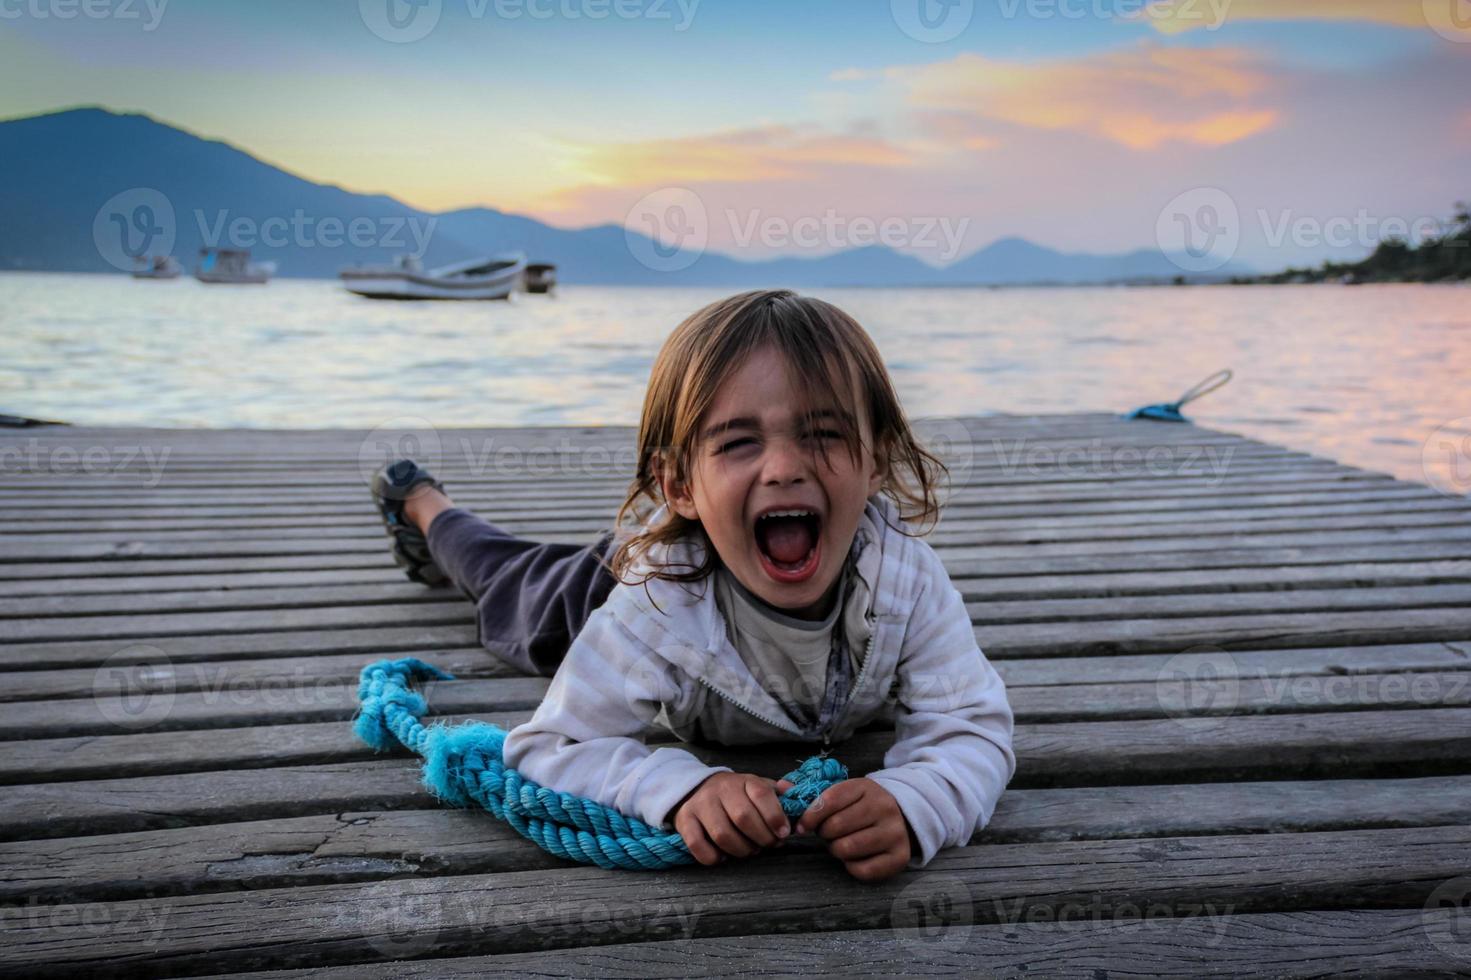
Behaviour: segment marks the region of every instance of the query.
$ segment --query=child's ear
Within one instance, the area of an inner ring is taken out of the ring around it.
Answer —
[[[688,520],[700,520],[687,480],[680,480],[675,477],[673,463],[665,456],[661,456],[656,464],[656,471],[662,495],[672,510]]]
[[[879,491],[888,475],[889,448],[886,440],[879,440],[876,445],[873,458],[874,464],[874,472],[869,481],[867,496],[871,497]]]

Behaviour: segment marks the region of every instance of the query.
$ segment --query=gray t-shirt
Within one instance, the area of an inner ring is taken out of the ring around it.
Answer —
[[[860,667],[871,631],[866,615],[871,592],[850,557],[839,576],[838,599],[824,621],[811,621],[790,616],[750,592],[721,565],[714,574],[717,603],[725,618],[727,633],[744,663],[764,689],[782,704],[794,722],[806,729],[819,724],[831,667],[846,671],[850,679]]]

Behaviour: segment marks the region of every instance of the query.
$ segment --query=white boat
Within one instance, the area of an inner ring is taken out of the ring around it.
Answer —
[[[423,300],[432,299],[461,300],[492,300],[505,299],[520,286],[526,263],[524,254],[515,253],[496,256],[480,257],[425,271],[419,260],[412,256],[399,256],[392,266],[358,266],[341,270],[340,274],[344,287],[357,295],[377,299]]]
[[[556,265],[549,263],[530,263],[525,268],[523,289],[527,292],[533,294],[547,294],[556,286]]]
[[[149,257],[139,256],[135,259],[135,263],[138,267],[133,270],[132,277],[136,279],[151,279],[162,280],[177,279],[182,273],[182,265],[170,255],[160,256],[156,255]]]
[[[265,284],[276,271],[276,262],[251,262],[249,250],[206,248],[200,249],[201,261],[194,273],[196,279],[203,283],[216,284]]]

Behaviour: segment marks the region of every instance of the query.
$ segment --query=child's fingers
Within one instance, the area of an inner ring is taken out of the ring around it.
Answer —
[[[867,882],[874,882],[887,879],[904,870],[906,863],[901,852],[893,851],[884,852],[855,862],[844,862],[845,869],[856,879]]]
[[[709,838],[700,822],[692,818],[682,827],[678,828],[682,838],[696,861],[703,865],[712,865],[718,863],[721,857],[721,852]]]
[[[750,799],[750,788],[745,789],[745,798],[732,800],[726,803],[726,813],[736,827],[748,841],[758,847],[768,847],[774,845],[777,839],[765,816],[754,801]]]
[[[872,825],[862,829],[843,835],[831,841],[828,850],[831,855],[846,863],[858,861],[895,848],[897,844],[891,829],[886,829],[879,825]]]
[[[777,839],[787,836],[790,831],[790,824],[775,795],[764,786],[749,781],[746,785],[747,794],[766,826]]]
[[[705,830],[717,847],[727,854],[737,857],[749,857],[759,849],[739,830],[728,812],[722,808],[717,808],[718,812],[713,812],[704,822]]]
[[[785,779],[783,779],[776,782],[775,789],[778,794],[783,793],[794,786],[794,783]]]
[[[858,780],[846,780],[830,787],[818,797],[798,821],[797,830],[802,833],[814,832],[843,810],[857,802],[864,795],[864,788]]]

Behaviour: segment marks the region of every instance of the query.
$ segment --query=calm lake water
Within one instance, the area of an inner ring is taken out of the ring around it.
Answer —
[[[190,280],[140,283],[121,276],[0,274],[0,412],[106,425],[372,428],[395,416],[420,416],[438,425],[636,424],[649,367],[664,337],[688,312],[730,290],[564,287],[554,297],[520,296],[508,304],[391,304],[353,298],[334,282],[277,280],[266,287],[207,287]],[[1198,421],[1406,478],[1471,488],[1471,288],[1408,286],[1100,289],[813,290],[855,315],[877,340],[911,415],[1118,410],[1169,399],[1220,367],[1234,368],[1235,381],[1187,410]]]

